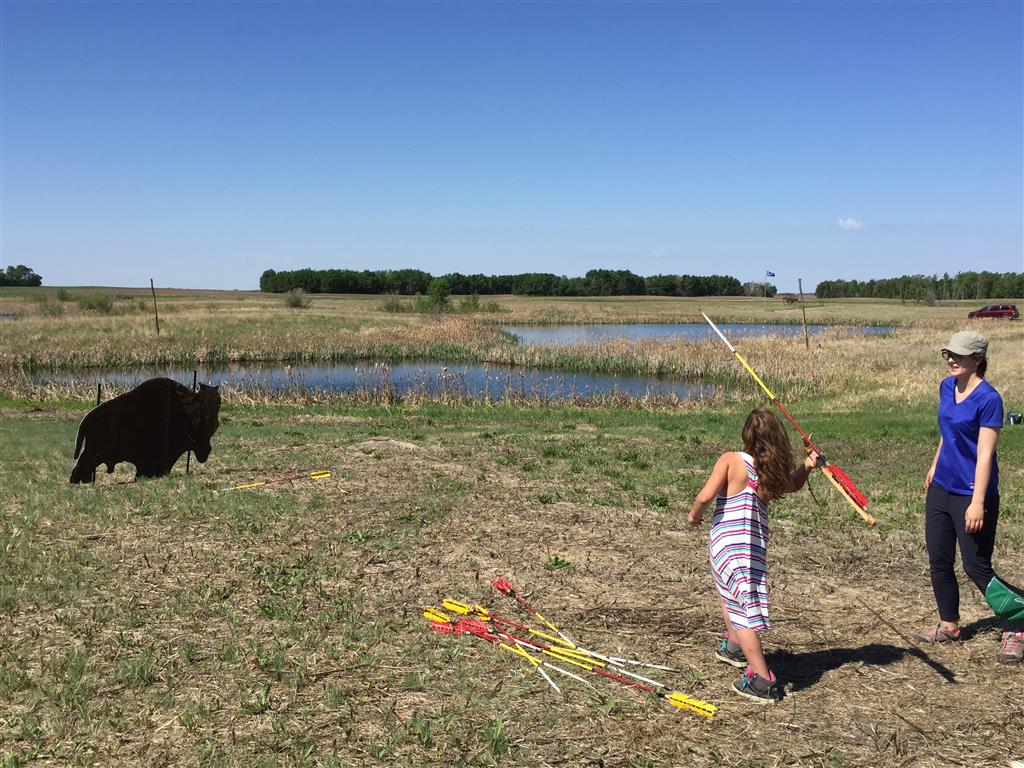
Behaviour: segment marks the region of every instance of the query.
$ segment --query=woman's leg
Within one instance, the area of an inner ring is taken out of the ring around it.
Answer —
[[[984,594],[994,574],[991,561],[995,540],[999,511],[999,496],[987,498],[984,505],[984,517],[982,529],[974,533],[967,533],[965,527],[965,514],[971,500],[967,495],[951,497],[949,508],[959,543],[963,569],[983,594]]]
[[[957,532],[950,508],[951,495],[933,482],[928,489],[925,508],[925,538],[929,556],[931,581],[940,618],[944,627],[955,632],[959,619],[959,590],[954,570],[957,536]]]

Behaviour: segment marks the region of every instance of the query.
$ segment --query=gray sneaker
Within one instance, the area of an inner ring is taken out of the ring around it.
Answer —
[[[779,701],[781,697],[774,675],[768,681],[748,668],[746,673],[738,680],[733,683],[732,690],[739,695],[763,704],[772,705]]]
[[[744,669],[748,666],[748,661],[742,649],[737,645],[729,641],[728,638],[724,638],[715,654],[715,658],[734,667]]]
[[[997,655],[997,661],[1001,663],[1018,663],[1024,660],[1024,632],[1020,632],[1002,631],[1001,645]]]

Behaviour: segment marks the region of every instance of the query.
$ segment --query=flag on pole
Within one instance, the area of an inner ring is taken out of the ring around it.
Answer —
[[[766,276],[769,277],[774,277],[776,276],[774,272],[770,271],[766,271]]]

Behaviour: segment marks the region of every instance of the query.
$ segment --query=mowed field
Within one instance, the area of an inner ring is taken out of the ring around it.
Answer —
[[[934,396],[945,369],[937,352],[952,331],[972,326],[992,338],[989,380],[1002,392],[1008,410],[1024,411],[1024,332],[1017,323],[966,322],[967,305],[932,307],[894,302],[823,302],[808,306],[808,320],[839,325],[815,338],[745,340],[740,349],[801,423],[869,496],[878,525],[869,529],[817,474],[806,490],[773,504],[769,570],[773,627],[763,642],[787,696],[774,708],[761,708],[728,692],[737,671],[714,660],[722,622],[707,565],[707,528],[689,529],[685,514],[719,452],[735,449],[746,412],[767,403],[755,386],[737,386],[706,402],[589,404],[426,402],[291,393],[277,398],[227,391],[210,461],[156,480],[133,482],[130,464],[88,486],[67,486],[77,425],[95,395],[96,371],[84,372],[79,387],[33,384],[32,371],[79,366],[259,359],[398,359],[434,354],[453,359],[559,364],[574,370],[631,370],[739,383],[743,374],[725,348],[711,343],[611,343],[563,350],[518,349],[498,328],[512,322],[697,321],[700,308],[722,321],[792,321],[801,312],[778,300],[495,299],[504,311],[430,316],[385,312],[380,297],[314,297],[308,309],[288,309],[280,296],[210,292],[158,293],[162,328],[158,338],[140,292],[121,289],[108,315],[77,303],[89,291],[71,288],[69,300],[16,291],[0,292],[0,312],[18,317],[0,324],[0,446],[0,765],[100,765],[1003,766],[1023,757],[1024,667],[995,664],[998,632],[983,601],[961,572],[964,641],[954,646],[918,646],[912,636],[935,619],[922,530],[923,477],[938,442]],[[561,679],[559,696],[523,661],[472,638],[432,634],[421,610],[450,596],[525,619],[488,584],[503,574],[546,616],[591,649],[672,665],[677,671],[653,673],[670,687],[719,707],[710,721],[612,681]],[[1006,427],[1000,441],[1002,505],[995,565],[1008,581],[1024,583],[1024,428]],[[236,484],[307,473],[326,468],[331,476],[228,491]],[[891,336],[862,337],[841,324],[894,324]]]

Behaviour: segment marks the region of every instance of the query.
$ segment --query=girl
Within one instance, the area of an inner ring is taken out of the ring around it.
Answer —
[[[918,637],[923,642],[949,642],[959,639],[959,591],[954,569],[955,552],[958,542],[964,569],[1005,623],[1018,619],[1017,596],[1024,594],[1003,582],[994,574],[991,563],[999,511],[997,445],[1003,418],[1002,396],[985,380],[988,340],[974,331],[962,331],[954,334],[941,352],[951,374],[940,383],[938,417],[940,440],[933,461],[926,475],[925,536],[929,554],[931,579],[940,621]],[[997,656],[998,662],[1021,662],[1024,633],[1006,630],[1002,634],[1002,644]]]
[[[812,451],[800,467],[794,470],[792,451],[787,433],[779,418],[773,412],[755,409],[750,413],[742,430],[743,452],[726,452],[719,457],[708,480],[697,496],[688,517],[690,525],[699,525],[707,508],[715,501],[710,534],[710,557],[712,574],[721,598],[726,634],[715,657],[720,660],[746,670],[742,678],[733,683],[733,692],[759,702],[773,704],[780,698],[775,676],[768,668],[758,634],[771,628],[767,612],[766,554],[768,534],[768,503],[802,487],[818,460],[818,454]]]

